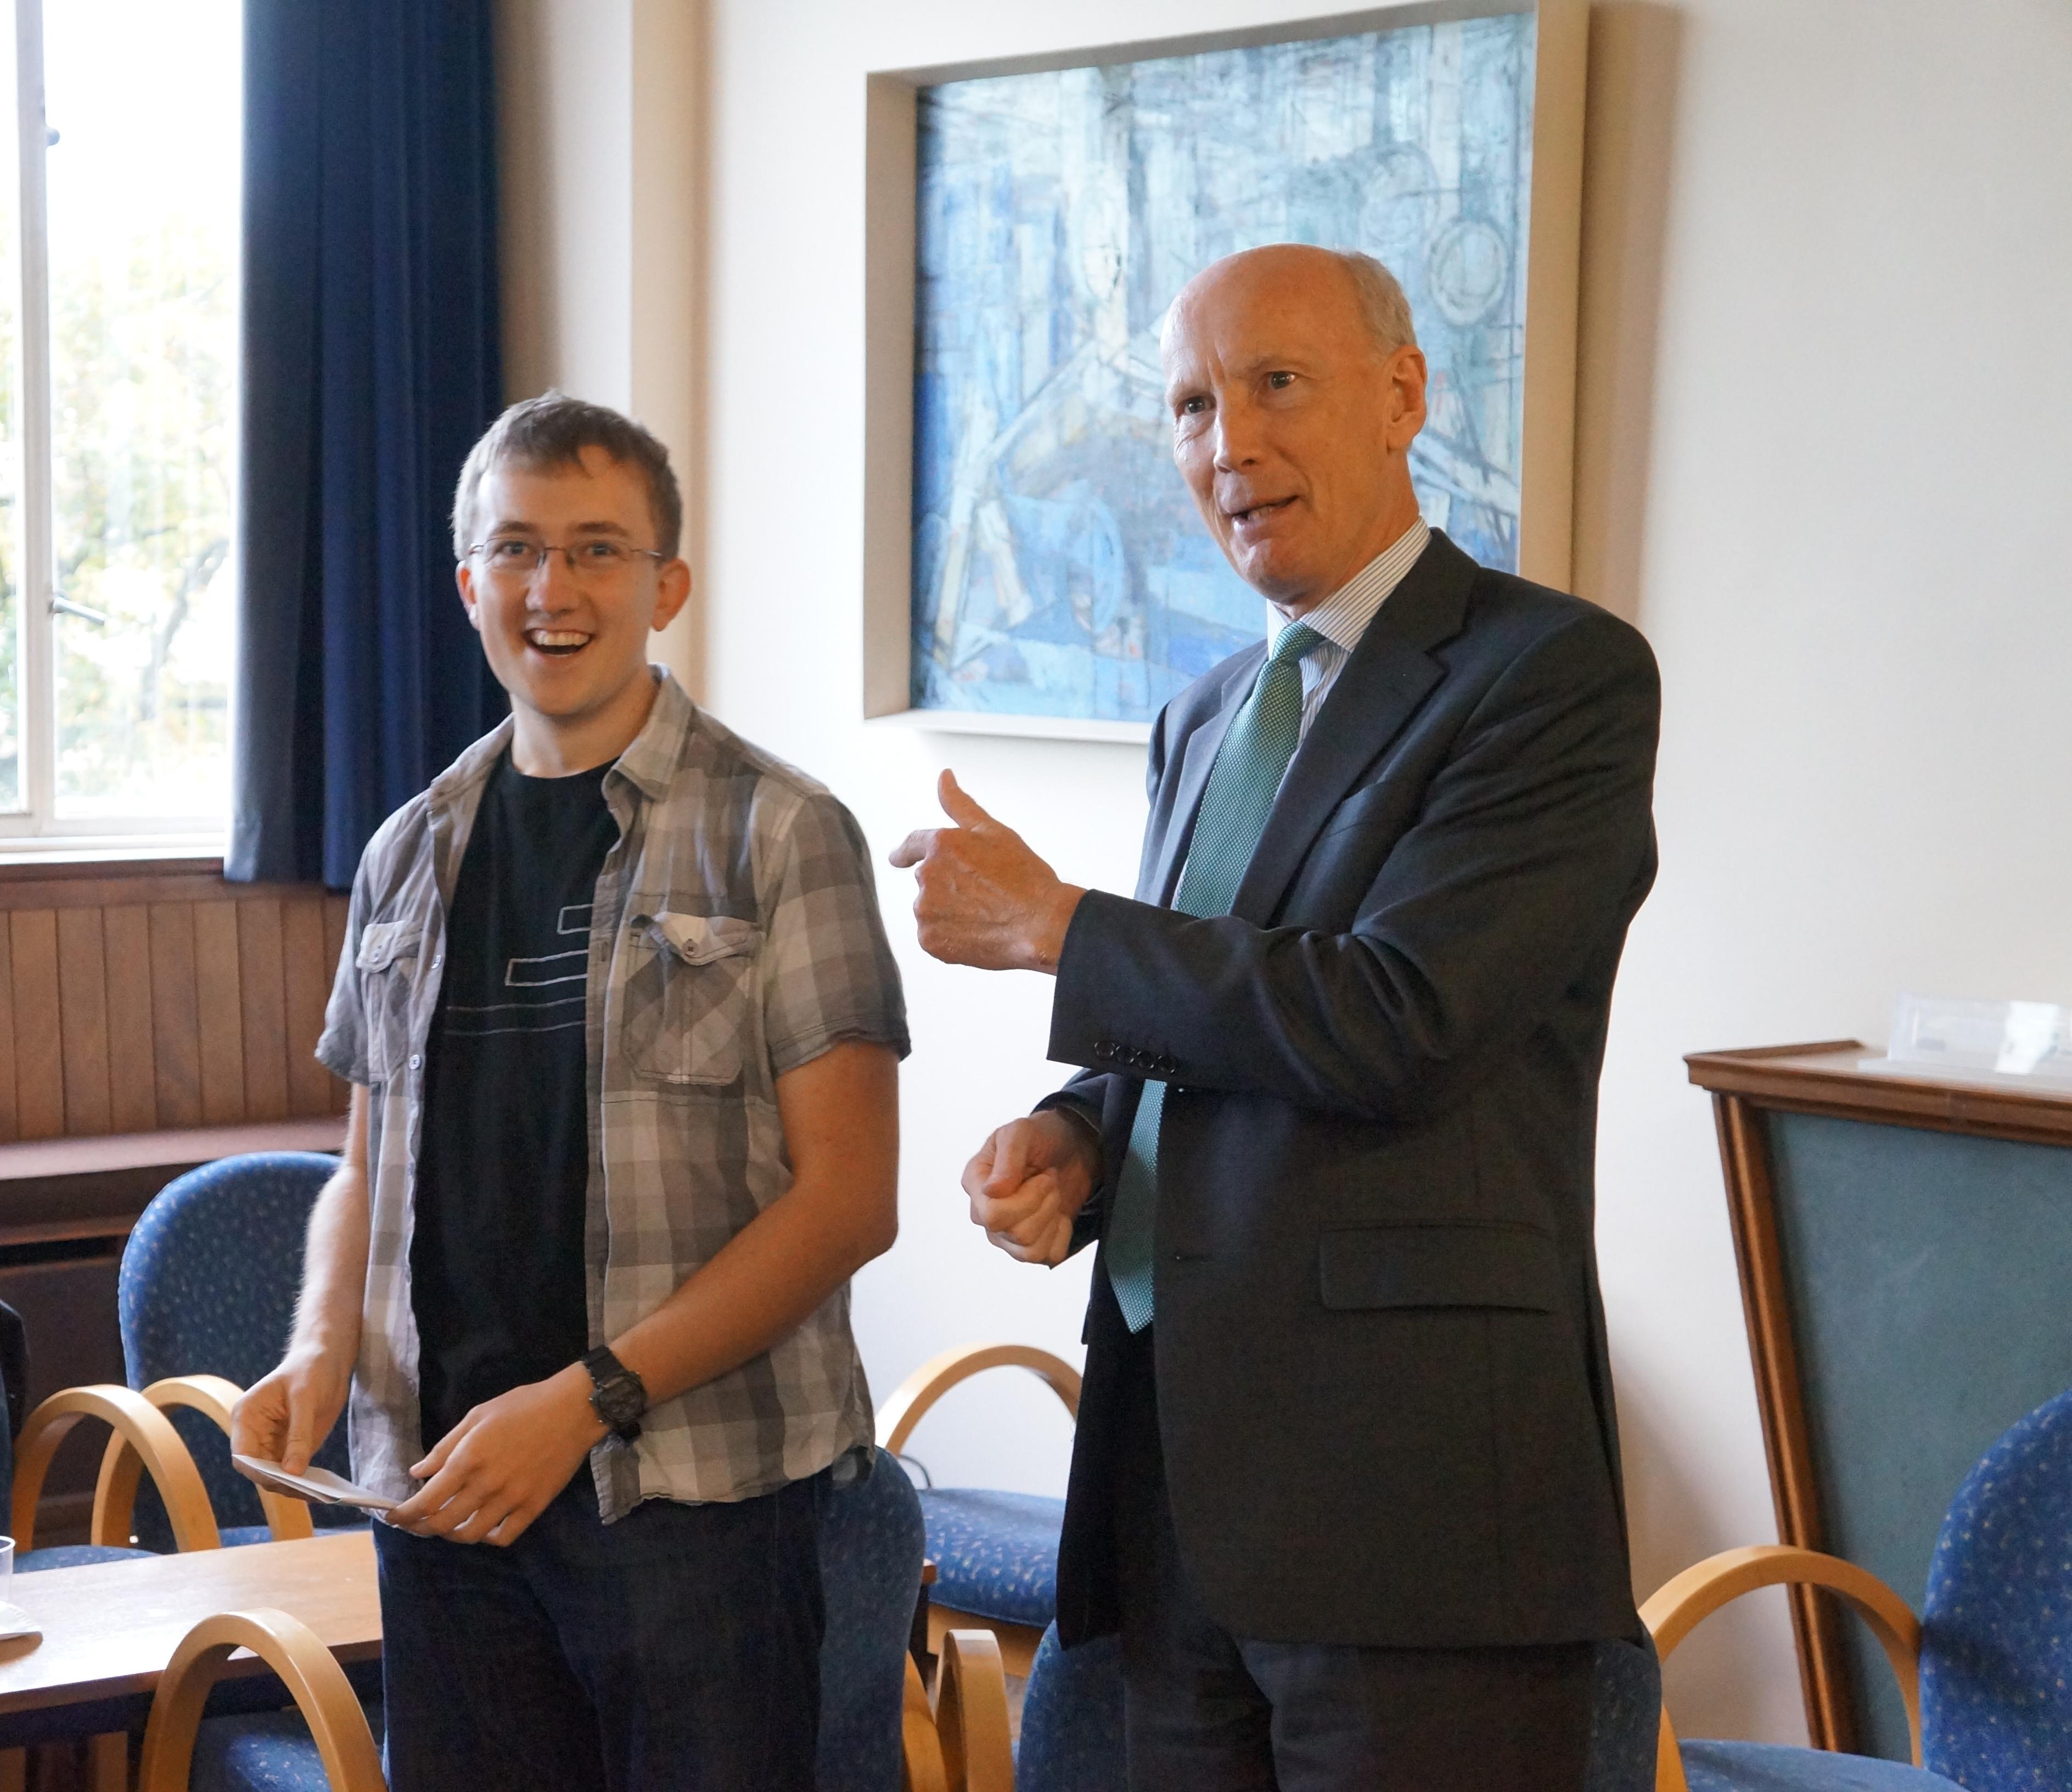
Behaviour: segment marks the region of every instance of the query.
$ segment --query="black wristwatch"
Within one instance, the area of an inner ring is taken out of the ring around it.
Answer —
[[[639,1374],[626,1367],[609,1347],[601,1347],[589,1353],[582,1362],[594,1382],[590,1402],[602,1423],[623,1443],[630,1444],[641,1434],[639,1420],[649,1405],[647,1390]]]

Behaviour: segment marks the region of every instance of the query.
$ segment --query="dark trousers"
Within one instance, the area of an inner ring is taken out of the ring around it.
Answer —
[[[383,1620],[386,1771],[391,1792],[569,1792],[812,1791],[819,1707],[819,1652],[824,1625],[815,1509],[820,1477],[746,1502],[693,1506],[651,1499],[609,1526],[601,1522],[590,1475],[584,1469],[512,1547],[458,1544],[375,1525]]]
[[[1589,1766],[1593,1644],[1462,1649],[1398,1649],[1256,1640],[1231,1634],[1201,1608],[1182,1559],[1170,1514],[1157,1423],[1154,1326],[1126,1342],[1116,1495],[1129,1792],[1582,1792]]]

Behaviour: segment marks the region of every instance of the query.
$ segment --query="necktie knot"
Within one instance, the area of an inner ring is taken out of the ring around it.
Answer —
[[[1275,667],[1286,666],[1298,662],[1322,637],[1318,631],[1305,624],[1295,623],[1285,628],[1273,646],[1268,663]]]

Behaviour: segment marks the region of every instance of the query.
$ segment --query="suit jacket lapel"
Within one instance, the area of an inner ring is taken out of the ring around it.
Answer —
[[[1188,851],[1203,792],[1220,744],[1232,719],[1248,698],[1265,651],[1263,642],[1232,661],[1219,707],[1189,734],[1182,745],[1173,802],[1140,899],[1170,906]]]
[[[1259,926],[1268,924],[1309,847],[1338,803],[1403,727],[1445,670],[1428,651],[1459,631],[1477,565],[1435,529],[1429,546],[1379,609],[1342,669],[1293,762],[1233,903],[1232,913]]]

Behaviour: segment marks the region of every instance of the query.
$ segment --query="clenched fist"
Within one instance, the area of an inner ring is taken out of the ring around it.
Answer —
[[[1017,1259],[1054,1266],[1063,1261],[1070,1250],[1074,1221],[1099,1182],[1101,1169],[1100,1147],[1087,1127],[1063,1113],[1052,1110],[1013,1121],[997,1129],[968,1162],[962,1179],[973,1222],[985,1230],[991,1242]]]

